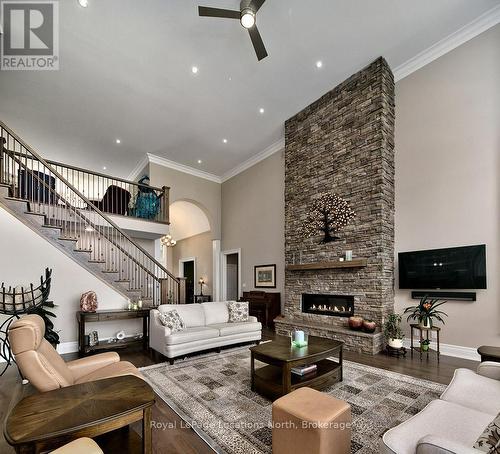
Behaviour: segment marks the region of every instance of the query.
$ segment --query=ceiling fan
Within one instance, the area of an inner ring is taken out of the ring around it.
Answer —
[[[248,30],[252,43],[259,61],[266,57],[268,55],[261,37],[256,25],[256,14],[259,10],[265,1],[266,0],[241,0],[240,5],[240,11],[202,6],[198,6],[199,12],[199,16],[225,18],[234,19],[238,19],[243,27]]]

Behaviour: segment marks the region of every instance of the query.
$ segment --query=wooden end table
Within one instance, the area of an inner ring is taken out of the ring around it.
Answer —
[[[500,362],[500,347],[488,346],[482,346],[477,349],[477,351],[481,357],[481,362],[487,361]]]
[[[82,437],[94,437],[126,426],[137,421],[143,420],[143,453],[150,454],[152,449],[151,436],[151,408],[155,401],[154,392],[145,381],[135,376],[127,375],[67,387],[43,393],[34,394],[24,398],[12,409],[4,424],[4,435],[6,440],[19,453],[36,453],[55,449],[75,439]]]
[[[306,386],[320,390],[342,380],[342,366],[343,342],[313,336],[309,336],[308,345],[302,348],[292,347],[290,337],[276,336],[275,340],[258,345],[250,348],[251,354],[251,389],[272,399],[283,396],[300,387]],[[314,373],[301,376],[290,373],[293,367],[311,364],[316,364],[318,370]],[[255,359],[267,364],[267,366],[255,369]],[[329,360],[333,356],[339,357],[337,361]]]
[[[413,356],[413,351],[418,351],[420,354],[420,359],[422,359],[423,353],[427,354],[427,361],[429,357],[429,352],[436,353],[438,363],[440,360],[440,332],[441,328],[433,326],[434,327],[428,328],[424,327],[419,324],[410,324],[411,332],[411,355]],[[430,332],[437,332],[437,347],[435,350],[430,348],[425,352],[419,347],[414,346],[414,331],[419,332],[418,337],[420,342],[425,339],[430,341]]]

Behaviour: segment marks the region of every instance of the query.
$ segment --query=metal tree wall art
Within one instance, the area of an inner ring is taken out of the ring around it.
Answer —
[[[317,236],[322,234],[324,235],[321,243],[328,243],[339,239],[337,232],[350,223],[356,215],[346,200],[335,194],[330,193],[326,193],[312,203],[311,207],[303,228],[304,235],[310,237]]]

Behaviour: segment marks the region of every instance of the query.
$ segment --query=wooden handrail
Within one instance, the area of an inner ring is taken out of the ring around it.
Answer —
[[[124,232],[107,216],[92,203],[85,195],[81,193],[68,181],[54,169],[28,144],[2,122],[0,120],[0,127],[5,130],[27,150],[35,156],[39,162],[41,162],[45,167],[50,168],[53,174],[89,206],[110,225],[115,229],[128,241],[157,266],[162,271],[178,283],[180,283],[178,279],[161,264],[139,245],[133,241],[131,237]]]
[[[121,178],[109,175],[83,168],[66,164],[51,160],[47,159],[44,161],[54,166],[57,166],[96,176],[112,180],[120,181],[121,182],[139,187],[156,191],[162,193],[164,192],[164,188],[172,189],[168,186],[161,188],[142,184],[134,181]],[[11,154],[19,156],[26,157],[20,153],[12,150],[4,149]],[[27,156],[29,159],[38,160],[36,156],[31,157]]]

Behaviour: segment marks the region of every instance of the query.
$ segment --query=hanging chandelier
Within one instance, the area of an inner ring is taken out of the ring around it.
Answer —
[[[171,247],[175,246],[176,244],[176,240],[172,239],[172,237],[170,234],[164,235],[166,236],[161,237],[160,241],[162,245],[162,246]]]

